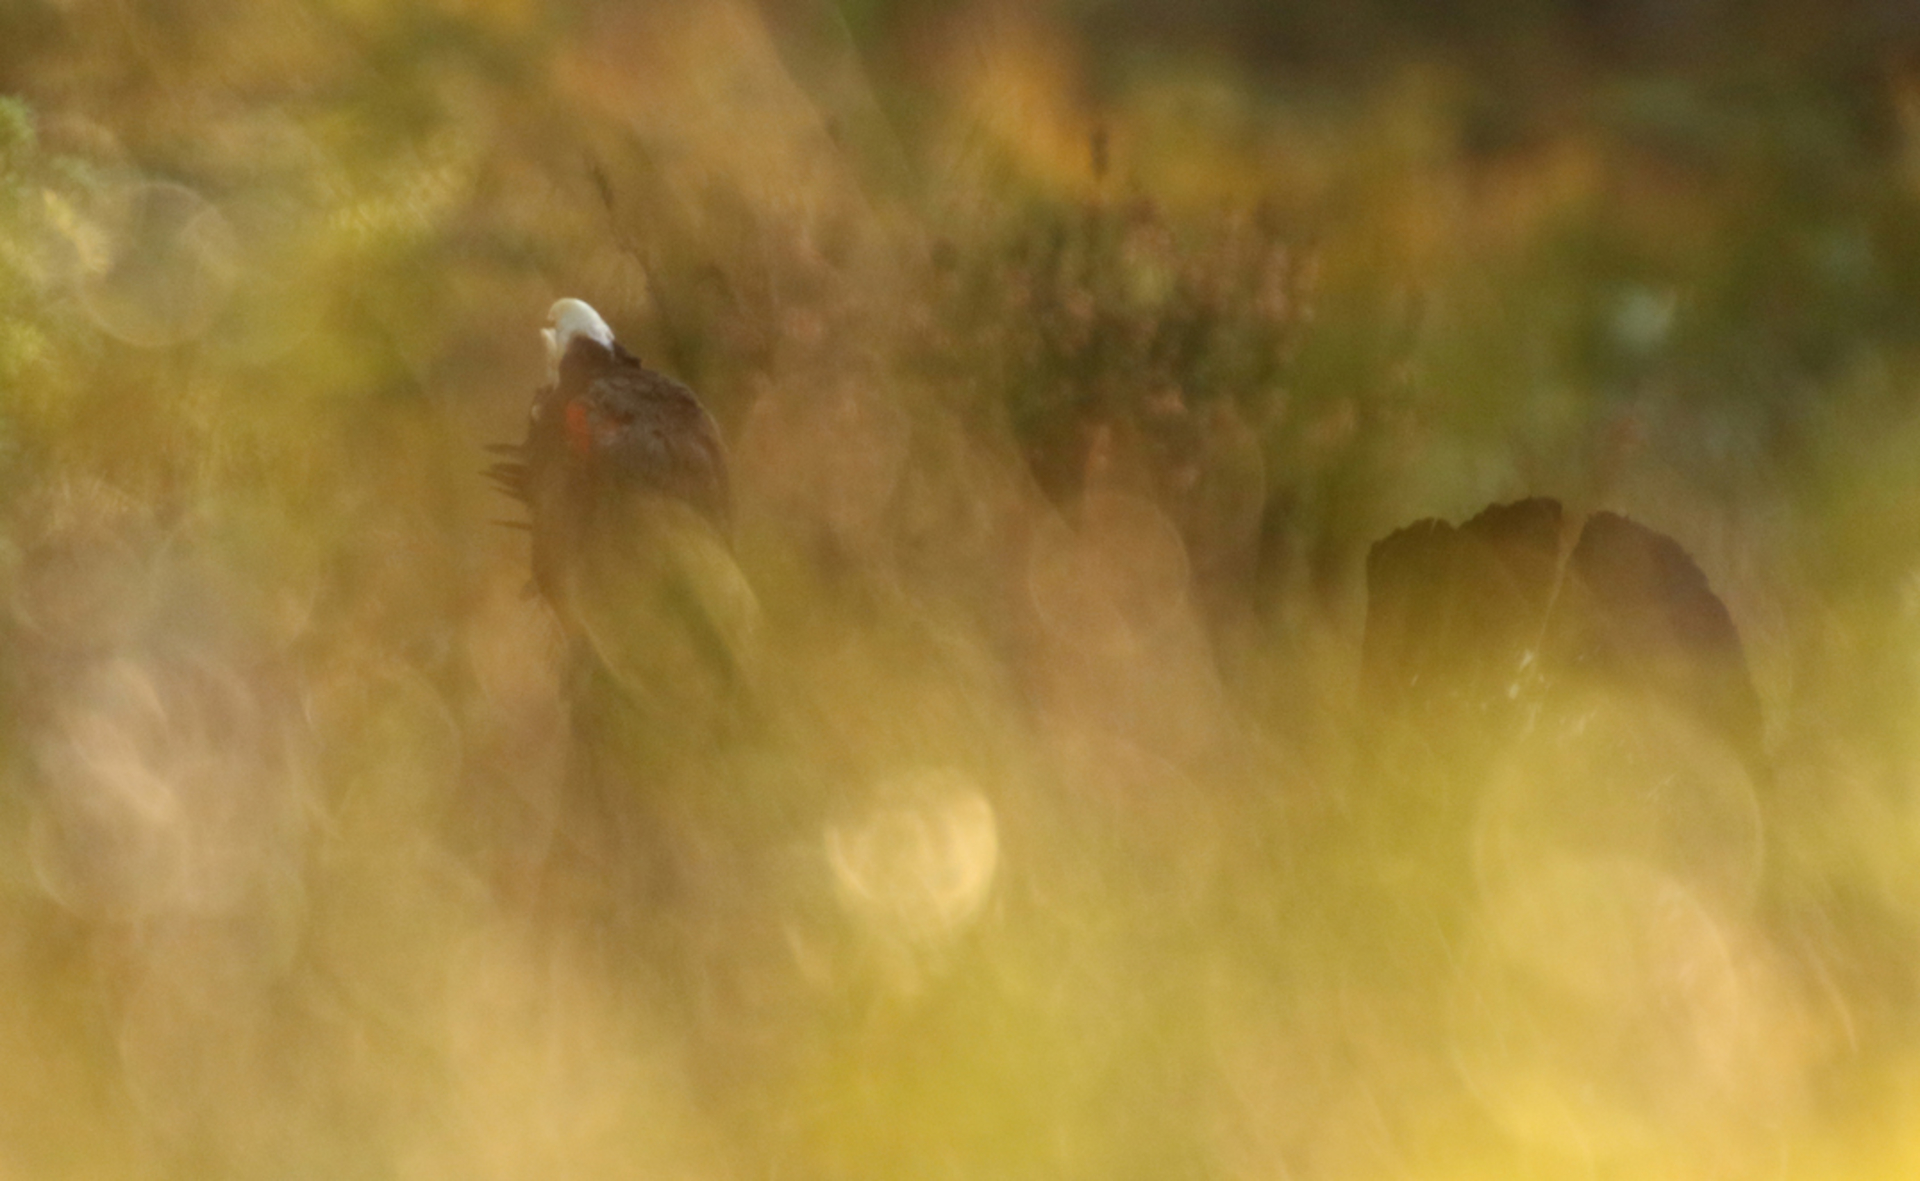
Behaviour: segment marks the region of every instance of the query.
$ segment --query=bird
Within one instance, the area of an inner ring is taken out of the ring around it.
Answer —
[[[532,401],[525,442],[492,448],[505,459],[488,472],[500,488],[526,503],[532,517],[534,582],[538,590],[563,616],[577,607],[578,576],[599,543],[631,534],[634,513],[679,528],[688,512],[722,540],[730,530],[732,507],[725,448],[715,421],[694,392],[680,382],[647,368],[619,343],[600,313],[580,299],[562,298],[553,305],[541,334],[547,351],[547,381]]]
[[[1372,545],[1367,560],[1368,606],[1364,637],[1362,681],[1371,706],[1389,710],[1454,711],[1486,719],[1505,709],[1526,711],[1542,699],[1594,690],[1646,697],[1718,740],[1756,776],[1765,774],[1762,715],[1739,634],[1729,611],[1680,542],[1617,513],[1602,511],[1575,518],[1552,498],[1536,497],[1487,508],[1459,528],[1437,519],[1415,522]]]
[[[487,471],[499,488],[525,505],[531,537],[532,590],[551,610],[565,639],[563,686],[570,731],[566,786],[556,825],[556,859],[613,913],[675,887],[676,866],[695,839],[731,734],[738,729],[758,648],[759,606],[731,545],[732,502],[725,445],[715,419],[688,385],[648,368],[619,342],[601,314],[579,298],[555,301],[543,329],[547,380],[534,395],[523,441],[490,448],[501,459]]]
[[[552,305],[543,334],[547,355],[547,381],[533,399],[524,442],[493,447],[503,460],[488,470],[498,487],[524,503],[531,519],[533,587],[553,609],[569,634],[581,640],[629,693],[644,695],[686,691],[671,677],[735,677],[754,609],[731,549],[732,500],[724,442],[711,414],[688,386],[646,367],[620,343],[598,311],[580,299],[564,297]],[[632,629],[642,605],[666,611],[688,650],[670,653],[641,647]]]
[[[1360,670],[1363,790],[1351,798],[1351,814],[1381,847],[1443,870],[1464,855],[1485,875],[1493,833],[1556,815],[1559,843],[1648,857],[1652,833],[1663,832],[1700,858],[1709,844],[1743,851],[1727,859],[1744,863],[1773,794],[1762,706],[1733,616],[1681,542],[1613,511],[1574,514],[1549,497],[1491,506],[1461,525],[1423,519],[1373,544],[1366,562],[1367,604]]]

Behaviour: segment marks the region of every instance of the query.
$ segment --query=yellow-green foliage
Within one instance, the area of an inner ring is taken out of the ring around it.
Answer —
[[[1460,28],[1385,4],[1243,6],[1247,31],[1164,43],[1151,5],[534,3],[529,0],[199,0],[191,3],[35,4],[0,15],[0,430],[0,1178],[400,1177],[1164,1178],[1912,1176],[1920,966],[1920,361],[1919,98],[1902,60],[1780,2],[1764,55],[1628,53],[1548,5],[1453,5]],[[567,750],[567,664],[481,447],[519,439],[542,369],[540,318],[559,295],[592,301],[637,354],[702,392],[731,444],[756,700],[733,745],[634,740],[631,760],[674,759],[682,892],[629,905],[624,953],[539,924]],[[1490,750],[1381,719],[1356,693],[1366,545],[1399,525],[1535,493],[1624,512],[1683,541],[1733,611],[1768,718],[1766,783],[1679,720],[1604,696]]]

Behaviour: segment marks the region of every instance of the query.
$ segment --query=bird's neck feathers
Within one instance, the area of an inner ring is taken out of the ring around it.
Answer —
[[[577,388],[576,383],[590,381],[595,377],[612,369],[638,367],[641,362],[616,341],[609,345],[590,338],[578,337],[571,341],[560,358],[554,376],[557,384],[563,388]]]

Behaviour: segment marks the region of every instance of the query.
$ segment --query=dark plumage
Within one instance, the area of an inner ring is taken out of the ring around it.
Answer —
[[[682,507],[692,510],[718,538],[726,538],[732,510],[725,452],[717,426],[695,394],[682,383],[647,368],[615,340],[602,319],[584,302],[565,298],[554,305],[546,333],[551,381],[536,394],[525,443],[494,448],[505,460],[487,471],[500,489],[526,503],[532,518],[534,578],[537,588],[563,613],[569,606],[571,577],[598,538],[648,526],[648,517],[675,516]]]
[[[1594,691],[1638,696],[1694,724],[1726,745],[1756,776],[1764,774],[1760,708],[1734,622],[1694,561],[1676,541],[1614,513],[1593,513],[1572,536],[1558,501],[1539,498],[1488,508],[1460,528],[1435,520],[1417,522],[1376,543],[1370,551],[1363,684],[1371,707],[1399,713],[1453,714],[1455,724],[1471,718],[1483,726],[1507,715],[1537,714],[1540,704]]]
[[[503,458],[487,472],[500,489],[527,505],[534,587],[552,607],[570,640],[566,689],[573,736],[567,795],[558,820],[565,892],[623,913],[637,897],[656,895],[677,876],[672,863],[699,827],[705,794],[742,696],[757,628],[758,604],[733,559],[728,537],[731,509],[725,451],[715,422],[688,387],[646,367],[616,341],[604,321],[584,302],[565,298],[554,305],[547,331],[550,382],[536,393],[524,443],[492,449]]]
[[[1401,874],[1424,874],[1420,888],[1461,899],[1455,883],[1468,876],[1484,889],[1536,890],[1541,865],[1633,864],[1683,876],[1712,865],[1750,867],[1758,863],[1761,826],[1773,795],[1760,706],[1733,618],[1690,556],[1672,539],[1611,512],[1571,518],[1555,500],[1535,499],[1488,509],[1463,525],[1420,521],[1373,545],[1367,562],[1368,604],[1361,680],[1362,738],[1348,813],[1368,846]],[[1753,885],[1743,869],[1725,876],[1743,891]]]

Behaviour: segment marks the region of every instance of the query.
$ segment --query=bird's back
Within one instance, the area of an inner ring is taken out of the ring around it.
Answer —
[[[1464,875],[1484,883],[1524,847],[1527,858],[1651,865],[1683,875],[1697,862],[1742,863],[1757,855],[1756,818],[1765,815],[1771,793],[1759,702],[1732,618],[1690,556],[1672,539],[1611,512],[1570,521],[1555,501],[1539,499],[1489,509],[1461,526],[1424,520],[1375,544],[1367,568],[1369,598],[1361,680],[1359,757],[1347,812],[1368,847],[1439,894],[1454,895]]]

